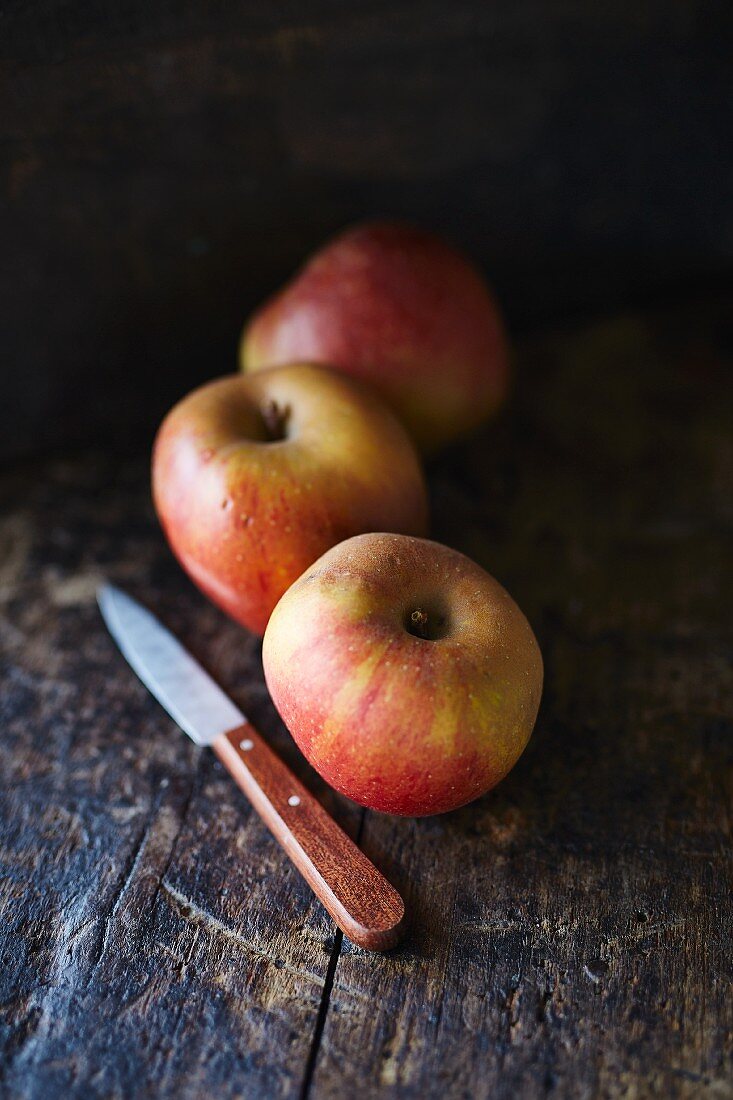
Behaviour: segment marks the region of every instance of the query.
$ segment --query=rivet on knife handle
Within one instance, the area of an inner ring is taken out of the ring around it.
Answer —
[[[211,746],[336,923],[353,943],[370,950],[387,950],[397,943],[403,930],[405,914],[402,898],[365,855],[329,815],[315,798],[295,777],[248,722],[213,740]]]

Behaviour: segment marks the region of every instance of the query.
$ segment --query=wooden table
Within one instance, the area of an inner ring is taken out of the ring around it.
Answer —
[[[733,468],[730,310],[723,304],[651,319],[627,318],[524,344],[518,388],[503,420],[435,463],[431,473],[435,535],[477,558],[505,583],[537,629],[546,661],[546,694],[533,742],[509,779],[478,803],[445,817],[410,821],[365,812],[330,793],[303,763],[267,699],[258,643],[203,600],[174,565],[151,514],[145,454],[123,463],[98,452],[32,464],[3,476],[0,536],[0,644],[3,656],[0,830],[0,1094],[11,1097],[411,1097],[727,1097],[733,1095],[731,959],[731,607],[724,583],[730,568]],[[109,577],[152,605],[181,636],[406,896],[414,926],[403,948],[384,957],[356,949],[340,936],[212,755],[183,738],[130,672],[102,626],[94,601],[95,585]]]

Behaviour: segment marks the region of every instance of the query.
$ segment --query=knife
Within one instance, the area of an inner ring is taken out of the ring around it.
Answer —
[[[393,887],[268,746],[237,707],[174,636],[151,613],[114,585],[104,584],[98,591],[98,603],[107,627],[135,673],[194,743],[212,748],[338,926],[356,945],[372,950],[386,951],[399,941],[405,922],[404,902]]]

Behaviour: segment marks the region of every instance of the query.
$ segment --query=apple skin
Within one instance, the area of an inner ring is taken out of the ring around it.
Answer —
[[[277,710],[306,758],[332,787],[366,807],[395,814],[417,816],[446,812],[474,800],[497,784],[516,763],[532,732],[542,692],[543,666],[539,646],[525,617],[503,587],[478,565],[455,550],[431,541],[394,534],[373,533],[353,537],[328,551],[287,591],[272,614],[263,642],[263,660],[267,685]],[[405,625],[416,610],[424,611],[439,637],[416,637]]]
[[[439,237],[403,223],[373,222],[347,230],[315,254],[285,288],[264,304],[245,328],[240,345],[240,365],[248,372],[298,359],[323,363],[372,383],[396,411],[422,450],[433,451],[483,422],[501,405],[506,393],[509,374],[507,343],[497,304],[478,270],[459,252]]]
[[[322,367],[300,364],[249,375],[235,374],[210,383],[188,395],[165,418],[154,444],[152,468],[153,500],[165,534],[180,563],[203,592],[241,624],[262,635],[273,608],[290,584],[327,549],[352,534],[383,527],[411,533],[425,533],[427,522],[427,494],[419,461],[408,435],[387,407],[366,388]],[[270,442],[263,414],[271,415],[273,401],[280,411],[289,410],[286,438]]]

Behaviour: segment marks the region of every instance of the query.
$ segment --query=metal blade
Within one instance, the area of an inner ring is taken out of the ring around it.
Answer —
[[[123,654],[138,676],[175,721],[198,745],[209,745],[222,733],[241,725],[246,720],[243,714],[173,635],[147,610],[115,586],[106,583],[99,590],[97,596],[99,607],[108,628]]]

